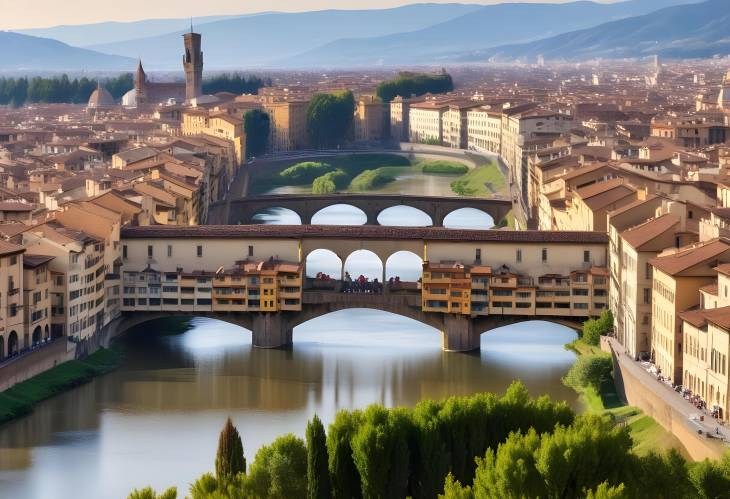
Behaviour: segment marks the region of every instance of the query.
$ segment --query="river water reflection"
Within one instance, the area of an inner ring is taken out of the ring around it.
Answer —
[[[184,334],[164,335],[165,322],[146,326],[122,339],[127,355],[122,369],[40,404],[32,415],[0,428],[0,498],[71,498],[88,499],[125,497],[131,487],[176,485],[184,492],[193,478],[212,468],[218,432],[228,414],[241,430],[247,457],[251,459],[258,447],[289,431],[302,435],[306,422],[316,411],[327,425],[338,409],[362,407],[370,403],[412,406],[420,400],[487,391],[503,392],[513,379],[522,379],[534,395],[546,393],[575,405],[577,396],[559,382],[575,358],[562,346],[574,338],[574,333],[560,326],[540,322],[519,324],[483,334],[481,352],[473,355],[441,353],[439,332],[411,320],[372,310],[350,310],[315,319],[295,329],[292,350],[253,350],[249,332],[232,325],[208,319],[193,319]]]

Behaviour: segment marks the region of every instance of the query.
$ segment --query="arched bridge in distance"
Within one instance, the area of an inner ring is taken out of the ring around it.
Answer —
[[[254,216],[273,208],[284,208],[295,212],[300,218],[302,225],[310,225],[314,215],[327,207],[341,204],[353,206],[363,211],[367,218],[366,225],[378,225],[378,216],[386,209],[398,206],[408,206],[419,210],[430,216],[433,227],[443,227],[444,220],[450,213],[463,208],[471,208],[479,210],[491,216],[495,224],[499,224],[512,209],[512,201],[504,199],[487,199],[481,198],[394,195],[374,194],[335,194],[333,195],[267,195],[247,197],[214,203],[210,207],[208,215],[208,223],[214,225],[237,224],[245,225],[254,223]]]

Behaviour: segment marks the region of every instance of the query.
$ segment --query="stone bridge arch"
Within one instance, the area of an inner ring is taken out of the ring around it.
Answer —
[[[253,346],[259,348],[279,348],[291,346],[293,339],[293,328],[312,320],[339,311],[351,309],[370,309],[388,312],[417,321],[441,332],[443,351],[466,352],[479,350],[481,335],[491,330],[521,322],[542,321],[554,323],[576,330],[580,329],[580,323],[577,319],[543,316],[488,316],[472,318],[454,314],[425,313],[420,308],[420,294],[415,293],[357,294],[346,294],[323,291],[305,292],[302,312],[262,313],[258,312],[240,313],[168,312],[146,312],[124,315],[112,324],[111,338],[120,335],[132,328],[152,320],[174,317],[206,317],[233,324],[251,331]]]
[[[442,227],[444,218],[456,209],[469,207],[479,209],[490,215],[497,225],[512,209],[512,201],[505,199],[492,199],[461,197],[416,196],[380,194],[338,194],[336,195],[268,195],[248,197],[214,203],[210,209],[209,222],[216,224],[251,224],[255,215],[263,210],[278,207],[289,209],[298,214],[303,225],[310,224],[314,214],[327,207],[338,204],[351,205],[363,211],[366,216],[366,225],[378,225],[378,215],[385,210],[397,206],[408,206],[424,212],[431,218],[434,227]]]

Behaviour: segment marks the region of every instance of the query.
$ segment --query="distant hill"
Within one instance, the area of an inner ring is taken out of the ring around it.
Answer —
[[[616,58],[641,57],[656,54],[668,58],[702,58],[730,54],[730,0],[710,0],[694,5],[683,5],[666,8],[653,13],[616,22],[608,22],[589,29],[576,31],[525,44],[507,45],[461,55],[458,59],[464,61],[486,60],[490,58],[503,59],[532,58],[542,55],[547,59],[582,60],[594,58]]]
[[[148,37],[155,33],[166,33],[185,29],[190,27],[191,18],[183,18],[179,19],[150,19],[128,22],[108,22],[78,25],[64,25],[45,28],[18,30],[16,32],[33,36],[55,39],[73,46],[84,47],[89,45],[109,43],[138,38]],[[243,16],[228,16],[213,16],[194,18],[195,25]]]
[[[2,59],[0,63],[0,70],[7,71],[41,70],[46,71],[110,70],[130,70],[135,68],[135,60],[130,58],[104,54],[94,51],[70,46],[56,40],[32,36],[11,32],[0,31],[0,47],[2,47]]]
[[[206,68],[236,68],[266,65],[346,36],[369,37],[415,30],[478,10],[481,6],[462,4],[414,4],[391,9],[355,10],[330,10],[296,13],[272,13],[227,19],[195,25],[195,30],[203,34],[203,46]],[[187,30],[180,30],[144,38],[104,44],[90,44],[86,47],[106,53],[135,57],[141,56],[146,67],[157,69],[178,68],[181,52],[181,35]]]
[[[632,0],[620,3],[605,4],[583,1],[561,4],[544,3],[540,4],[508,3],[484,6],[477,10],[418,30],[377,37],[362,38],[355,34],[278,62],[282,66],[310,67],[349,66],[371,66],[377,64],[401,64],[428,63],[454,53],[486,48],[504,44],[526,42],[597,25],[608,20],[623,19],[657,10],[670,5],[691,3],[698,0]]]

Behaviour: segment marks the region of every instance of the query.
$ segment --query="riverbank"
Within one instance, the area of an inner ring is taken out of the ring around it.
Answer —
[[[38,403],[51,397],[91,381],[94,377],[108,373],[120,365],[122,356],[120,352],[114,349],[101,348],[84,359],[67,361],[16,385],[0,393],[0,425],[4,423],[29,414]]]
[[[627,427],[633,442],[633,451],[638,455],[645,455],[652,451],[662,452],[671,449],[675,449],[688,458],[689,454],[679,439],[639,408],[624,403],[619,395],[613,375],[609,375],[601,379],[599,389],[589,383],[576,384],[567,382],[571,372],[563,380],[564,384],[573,389],[579,394],[587,413],[610,415],[619,425]],[[604,358],[609,366],[613,365],[611,354],[604,351],[598,346],[592,345],[580,338],[565,346],[579,356],[573,369],[582,360],[585,364],[594,359]]]

